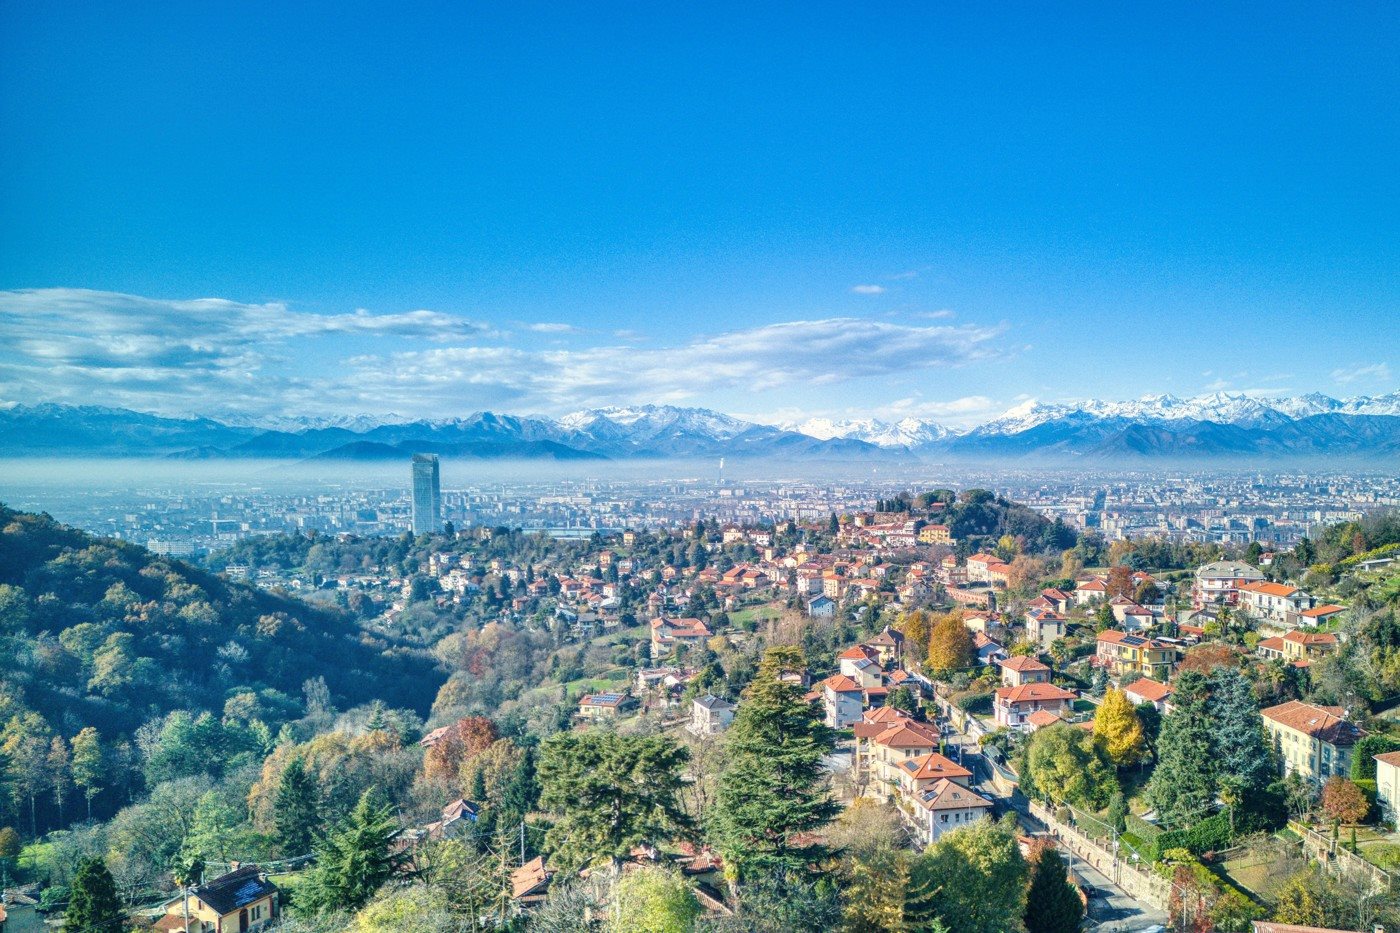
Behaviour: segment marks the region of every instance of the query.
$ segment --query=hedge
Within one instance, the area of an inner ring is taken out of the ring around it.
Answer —
[[[1163,832],[1156,840],[1156,848],[1159,853],[1175,848],[1183,848],[1195,855],[1227,848],[1232,840],[1232,834],[1229,819],[1225,814],[1218,814],[1201,821],[1188,829]]]
[[[978,693],[962,697],[955,701],[955,705],[964,712],[976,715],[983,715],[991,712],[993,705],[993,695],[989,693]]]

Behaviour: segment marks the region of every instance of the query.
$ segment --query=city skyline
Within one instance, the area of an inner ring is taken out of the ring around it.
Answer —
[[[75,11],[10,4],[0,14],[3,118],[26,143],[0,155],[0,401],[103,404],[171,414],[455,416],[479,410],[550,414],[612,404],[667,403],[707,407],[758,421],[915,416],[966,427],[1022,402],[1211,393],[1378,395],[1396,390],[1395,309],[1397,131],[1384,115],[1398,80],[1386,57],[1395,10],[1274,11],[1266,30],[1244,9],[974,11],[825,9],[799,17],[772,9],[534,14],[533,10],[411,11],[386,19],[367,7],[266,9],[257,17],[194,10],[175,24],[151,13],[96,5]]]

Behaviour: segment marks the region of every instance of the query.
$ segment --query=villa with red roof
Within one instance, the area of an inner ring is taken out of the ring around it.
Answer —
[[[1015,687],[1031,683],[1045,683],[1050,681],[1051,668],[1035,658],[1027,656],[1014,656],[1000,662],[1002,684],[1009,687]]]
[[[998,726],[1023,731],[1032,731],[1036,727],[1030,721],[1031,714],[1044,710],[1067,720],[1072,712],[1072,703],[1078,697],[1075,693],[1047,683],[1030,683],[1014,687],[1003,687],[996,690],[994,702],[995,721]]]

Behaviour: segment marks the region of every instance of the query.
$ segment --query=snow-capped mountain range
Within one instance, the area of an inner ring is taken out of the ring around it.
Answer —
[[[1222,392],[1183,399],[1163,394],[1122,402],[1092,400],[1075,403],[1023,402],[978,427],[958,431],[928,420],[814,419],[781,425],[760,424],[706,409],[658,405],[586,409],[553,419],[480,412],[466,417],[410,421],[393,417],[358,416],[330,419],[280,418],[276,423],[168,417],[94,406],[0,405],[0,456],[165,456],[211,458],[396,459],[413,452],[436,452],[448,457],[586,459],[753,457],[843,460],[995,459],[1024,458],[1093,461],[1172,457],[1189,459],[1330,458],[1387,462],[1400,460],[1400,391],[1389,395],[1340,400],[1319,394],[1277,399]]]

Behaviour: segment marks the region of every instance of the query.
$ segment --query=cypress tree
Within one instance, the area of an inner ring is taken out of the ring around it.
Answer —
[[[64,916],[64,929],[70,933],[122,933],[126,918],[117,894],[114,878],[100,859],[90,858],[82,860],[75,875],[71,888],[70,901]]]
[[[756,676],[746,691],[725,743],[728,761],[720,776],[711,830],[715,842],[738,880],[758,874],[800,873],[829,854],[824,846],[797,838],[827,824],[841,809],[826,792],[821,771],[821,758],[831,745],[831,732],[820,720],[800,685],[781,680],[783,672],[804,670],[805,662],[799,648],[786,646],[767,649]]]
[[[1069,883],[1065,863],[1057,851],[1047,844],[1032,854],[1030,866],[1031,875],[1024,921],[1028,933],[1078,933],[1084,912],[1084,908],[1077,891]]]

